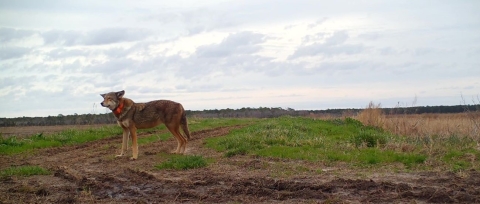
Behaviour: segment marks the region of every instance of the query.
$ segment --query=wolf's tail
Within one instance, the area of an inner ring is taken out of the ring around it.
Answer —
[[[182,114],[181,120],[180,122],[182,129],[185,134],[187,138],[188,139],[192,138],[190,137],[190,133],[188,127],[187,119],[185,111]]]

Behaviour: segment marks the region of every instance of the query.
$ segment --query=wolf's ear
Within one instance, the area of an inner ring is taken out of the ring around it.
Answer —
[[[107,94],[100,94],[104,99],[105,97],[105,95]]]
[[[116,92],[117,99],[118,97],[119,99],[123,97],[125,93],[125,92],[123,89],[122,91]]]

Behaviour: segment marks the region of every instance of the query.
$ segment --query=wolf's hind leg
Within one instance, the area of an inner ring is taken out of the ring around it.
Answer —
[[[177,147],[174,153],[178,154],[182,154],[184,153],[187,141],[185,137],[181,135],[180,130],[180,129],[179,125],[169,125],[167,127],[172,134],[173,134],[177,141]]]

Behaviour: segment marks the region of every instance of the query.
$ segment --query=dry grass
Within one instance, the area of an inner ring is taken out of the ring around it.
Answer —
[[[454,172],[461,172],[470,169],[478,169],[480,166],[480,153],[477,151],[480,150],[480,111],[467,110],[463,113],[449,114],[408,114],[404,113],[396,114],[387,114],[383,113],[379,103],[375,105],[372,101],[364,110],[357,114],[354,118],[360,121],[365,125],[374,126],[381,128],[397,135],[404,136],[388,142],[382,148],[394,151],[409,152],[417,152],[427,155],[424,165],[436,170],[450,170]]]
[[[420,136],[436,135],[442,137],[448,137],[453,135],[460,136],[465,136],[473,138],[479,138],[479,130],[474,121],[480,121],[480,112],[475,112],[473,113],[441,114],[426,114],[404,115],[394,115],[386,117],[386,122],[383,126],[383,128],[397,134],[403,135]]]
[[[385,123],[385,116],[381,108],[381,104],[376,104],[372,102],[370,102],[367,107],[356,116],[356,119],[362,122],[363,124],[368,126],[383,127]]]
[[[480,139],[480,131],[479,127],[480,119],[480,112],[476,111],[476,112],[471,111],[463,113],[449,114],[403,114],[387,115],[382,112],[381,105],[370,102],[370,104],[354,118],[366,125],[379,127],[398,135],[411,136],[416,137],[431,136],[448,137],[452,136],[469,137],[476,140]]]

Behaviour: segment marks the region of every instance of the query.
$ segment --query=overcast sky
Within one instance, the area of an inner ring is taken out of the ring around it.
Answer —
[[[376,1],[265,0],[141,1],[109,1],[87,0],[78,1],[50,0],[40,1],[0,0],[0,117],[43,116],[63,114],[106,113],[106,109],[99,105],[102,99],[99,94],[114,91],[126,90],[126,96],[137,102],[144,102],[157,99],[168,99],[182,103],[186,109],[193,110],[252,107],[278,107],[300,109],[364,108],[370,101],[381,103],[383,107],[410,106],[416,98],[416,105],[461,105],[463,96],[468,104],[480,94],[480,0]]]

